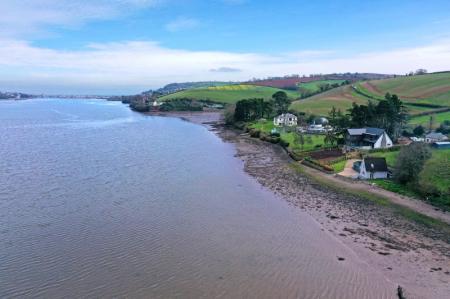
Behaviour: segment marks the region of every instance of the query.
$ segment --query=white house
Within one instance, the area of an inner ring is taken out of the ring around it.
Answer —
[[[388,169],[386,161],[384,157],[368,157],[364,158],[360,165],[358,178],[363,179],[383,179],[388,178]]]
[[[284,114],[282,114],[274,118],[273,122],[275,126],[296,126],[298,121],[297,117],[295,115],[288,113]]]
[[[430,143],[446,141],[448,140],[448,137],[441,133],[432,132],[432,133],[427,134],[425,137],[425,141],[426,143]]]
[[[391,139],[383,129],[377,128],[356,128],[354,129],[348,129],[346,135],[346,144],[347,148],[371,149],[380,148],[388,148],[393,146],[393,143]]]

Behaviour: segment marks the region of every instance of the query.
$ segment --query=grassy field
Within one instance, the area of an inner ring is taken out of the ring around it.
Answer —
[[[394,93],[398,95],[405,104],[414,103],[430,104],[444,106],[450,106],[450,72],[445,73],[433,74],[417,76],[402,77],[380,80],[361,82],[354,84],[363,94],[357,93],[351,85],[336,88],[303,100],[298,100],[292,103],[291,108],[297,111],[305,112],[311,114],[326,116],[330,110],[332,106],[345,111],[350,108],[353,102],[360,104],[367,104],[369,100],[379,100],[383,99],[386,92]],[[431,111],[437,108],[421,107],[407,105],[408,113],[414,115],[422,112]]]
[[[387,92],[398,95],[404,102],[421,103],[432,104],[444,106],[450,106],[450,72],[446,72],[444,73],[439,73],[415,76],[401,77],[384,80],[377,80],[365,82],[361,84],[364,88],[375,95],[382,96]]]
[[[440,124],[447,120],[450,121],[450,111],[446,112],[429,115],[426,115],[422,116],[414,117],[410,119],[409,124],[416,126],[421,125],[428,128],[430,120],[430,116],[433,116],[433,126],[434,128],[439,127]]]
[[[353,93],[351,86],[347,86],[349,85],[337,88],[328,91],[308,98],[296,101],[292,103],[291,108],[296,111],[307,112],[305,113],[326,116],[327,116],[329,112],[333,106],[339,109],[345,113],[347,109],[351,108],[353,102],[360,104],[368,104],[368,99]]]
[[[159,99],[162,101],[166,101],[178,98],[186,98],[198,100],[210,100],[216,102],[228,104],[236,103],[238,101],[242,99],[257,98],[262,98],[266,100],[270,100],[273,94],[279,91],[283,91],[287,93],[288,97],[293,100],[299,98],[299,93],[295,91],[289,91],[270,87],[250,85],[243,84],[241,85],[228,85],[204,88],[200,88],[185,90],[164,96]]]
[[[299,83],[298,86],[307,90],[311,92],[316,92],[320,90],[320,85],[323,84],[333,84],[338,83],[336,84],[340,84],[345,81],[343,80],[317,80],[319,81],[315,81],[303,83]]]

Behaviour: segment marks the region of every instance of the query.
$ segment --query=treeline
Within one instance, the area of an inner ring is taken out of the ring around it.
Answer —
[[[245,99],[238,101],[235,105],[233,119],[236,122],[242,122],[253,121],[265,117],[270,118],[276,114],[280,114],[288,112],[288,109],[291,102],[288,97],[286,93],[282,91],[279,91],[272,95],[272,99],[268,101],[265,101],[261,98]]]
[[[390,136],[397,138],[406,122],[408,115],[402,102],[396,94],[392,95],[387,93],[384,100],[380,100],[375,104],[372,100],[366,105],[353,103],[347,114],[345,114],[333,107],[329,114],[330,124],[337,129],[337,131],[343,132],[345,129],[353,127],[355,128],[362,127],[376,127],[384,129]]]
[[[317,94],[342,86],[347,85],[351,83],[351,81],[347,80],[346,80],[341,83],[322,83],[318,85],[318,90],[314,91],[301,87],[301,86],[297,88],[300,94],[300,98],[305,98],[310,97]]]

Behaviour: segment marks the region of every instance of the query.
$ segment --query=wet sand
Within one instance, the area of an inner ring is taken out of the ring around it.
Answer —
[[[256,179],[260,184],[269,189],[294,206],[306,212],[322,225],[322,230],[327,231],[350,249],[375,272],[380,272],[390,281],[403,287],[405,298],[447,298],[450,293],[450,235],[447,227],[442,229],[431,228],[404,218],[389,208],[381,206],[359,197],[338,193],[318,184],[294,169],[292,165],[293,161],[281,147],[242,135],[241,132],[225,128],[219,121],[218,114],[206,113],[179,113],[167,115],[182,118],[195,123],[206,125],[225,141],[234,144],[237,152],[236,156],[244,162],[244,170]]]

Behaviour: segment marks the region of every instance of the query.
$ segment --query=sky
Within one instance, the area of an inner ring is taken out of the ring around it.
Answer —
[[[53,94],[135,94],[173,82],[217,80],[224,81],[237,81],[293,74],[307,75],[315,73],[366,72],[401,74],[421,68],[431,71],[450,70],[450,0],[389,0],[366,1],[354,0],[293,1],[216,0],[0,0],[0,91],[14,91]]]

